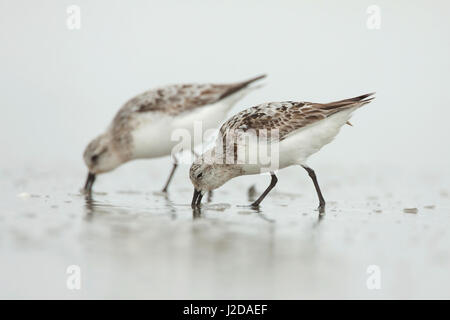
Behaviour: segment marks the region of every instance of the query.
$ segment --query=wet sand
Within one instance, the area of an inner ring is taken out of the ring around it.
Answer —
[[[211,202],[205,203],[200,212],[193,212],[189,205],[193,192],[186,175],[187,166],[181,167],[167,196],[158,192],[171,167],[167,164],[155,170],[153,165],[141,163],[117,171],[98,180],[92,200],[78,193],[84,178],[84,171],[76,170],[67,175],[62,169],[50,170],[3,171],[0,185],[3,196],[0,215],[0,298],[61,298],[65,299],[92,298],[210,299],[223,298],[261,299],[364,298],[450,298],[450,200],[447,175],[406,171],[392,175],[393,170],[377,168],[315,168],[327,202],[326,214],[321,216],[315,209],[318,204],[310,178],[299,168],[290,168],[280,173],[278,185],[257,210],[242,206],[249,204],[250,198],[261,193],[269,181],[269,176],[243,177],[232,181],[214,194]],[[66,270],[71,264],[81,267],[81,290],[69,290],[66,285],[67,277]],[[366,283],[370,275],[366,272],[371,265],[379,266],[381,289],[369,289]],[[254,192],[247,191],[254,184]]]

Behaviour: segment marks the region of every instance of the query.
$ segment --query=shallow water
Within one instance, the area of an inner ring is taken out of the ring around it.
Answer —
[[[328,201],[325,215],[319,215],[315,209],[317,202],[312,184],[301,168],[290,168],[280,173],[278,185],[257,210],[242,206],[261,193],[270,180],[268,176],[240,177],[215,192],[210,203],[205,200],[201,212],[193,212],[189,205],[193,191],[186,177],[186,166],[181,167],[167,196],[158,192],[171,167],[163,165],[157,171],[147,164],[125,167],[98,180],[92,199],[87,199],[77,191],[83,183],[84,172],[75,169],[70,175],[62,169],[3,172],[0,186],[3,197],[0,215],[0,298],[223,298],[450,298],[450,237],[449,233],[450,203],[447,174],[397,172],[393,178],[392,169],[316,168],[325,197]],[[69,290],[66,285],[67,277],[66,268],[77,264],[81,269],[81,290]],[[380,289],[369,289],[367,283],[371,264],[377,266],[380,272]],[[142,168],[148,168],[148,174],[142,174]]]

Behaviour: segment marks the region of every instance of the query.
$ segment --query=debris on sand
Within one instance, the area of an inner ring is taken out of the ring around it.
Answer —
[[[418,209],[416,208],[404,208],[403,211],[405,213],[417,214],[418,213]]]
[[[424,208],[429,209],[435,209],[436,206],[434,205],[425,205]]]
[[[17,194],[17,197],[22,198],[24,199],[32,197],[31,196],[31,194],[26,192],[22,192],[22,193]]]
[[[213,204],[207,205],[204,207],[208,210],[221,211],[225,211],[225,210],[230,208],[231,206],[230,204],[226,203],[216,203],[218,204]]]

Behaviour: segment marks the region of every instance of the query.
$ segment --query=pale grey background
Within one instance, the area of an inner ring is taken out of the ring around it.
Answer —
[[[0,99],[1,108],[0,207],[0,298],[401,298],[450,298],[449,222],[450,213],[449,86],[450,26],[449,1],[62,1],[0,0]],[[177,172],[168,199],[153,193],[161,188],[171,166],[167,159],[132,162],[98,179],[93,209],[78,192],[87,173],[81,158],[86,143],[105,128],[123,102],[142,91],[163,84],[181,82],[230,82],[244,79],[267,72],[266,86],[241,100],[231,113],[265,101],[284,100],[331,101],[376,91],[377,99],[357,112],[352,121],[354,128],[345,126],[336,140],[311,159],[328,203],[327,216],[318,221],[316,196],[309,178],[301,168],[289,168],[279,173],[279,182],[258,213],[236,205],[248,203],[247,188],[255,182],[258,194],[267,186],[268,176],[240,177],[218,190],[200,219],[193,221],[189,203],[192,192],[185,163]],[[82,291],[69,291],[66,287],[66,267],[74,263],[82,267]],[[81,6],[81,30],[71,31],[66,28],[66,7],[72,4]],[[373,263],[382,268],[382,290],[368,290],[366,268]],[[366,8],[373,3],[381,8],[381,30],[368,30]],[[405,213],[403,208],[417,208],[417,214]]]
[[[87,142],[105,128],[121,104],[134,95],[154,86],[179,82],[225,82],[243,79],[262,73],[269,74],[265,88],[250,95],[236,106],[232,113],[260,102],[282,100],[329,101],[377,91],[377,101],[358,112],[354,119],[355,129],[348,128],[313,161],[319,164],[336,163],[410,165],[416,167],[443,165],[450,163],[450,151],[446,146],[449,135],[450,95],[449,85],[450,28],[447,1],[225,1],[11,1],[1,0],[0,15],[0,67],[2,122],[1,143],[4,147],[0,164],[4,167],[54,162],[82,166],[81,154]],[[78,32],[66,29],[66,8],[70,3],[81,6],[82,26]],[[366,9],[372,3],[381,7],[382,23],[380,30],[368,30]]]

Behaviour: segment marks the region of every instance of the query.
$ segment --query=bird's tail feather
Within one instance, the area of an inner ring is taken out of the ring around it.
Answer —
[[[267,76],[264,74],[259,76],[258,76],[242,82],[240,82],[234,85],[221,96],[221,98],[224,98],[241,90],[247,87],[252,83],[261,79],[265,78]]]

